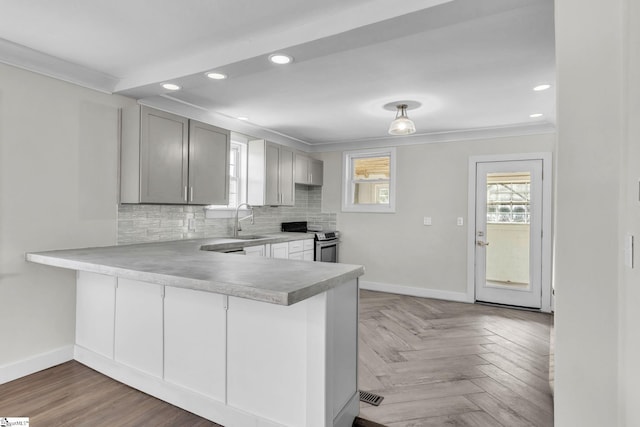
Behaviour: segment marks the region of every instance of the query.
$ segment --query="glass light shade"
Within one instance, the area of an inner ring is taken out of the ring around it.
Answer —
[[[408,135],[416,132],[415,123],[407,117],[406,111],[407,105],[397,105],[398,111],[395,120],[392,121],[389,128],[388,133],[392,135]]]

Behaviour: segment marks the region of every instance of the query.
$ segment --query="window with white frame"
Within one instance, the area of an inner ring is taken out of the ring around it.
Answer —
[[[229,207],[238,206],[241,188],[240,185],[241,178],[240,173],[240,153],[241,149],[238,144],[231,144],[229,164]]]
[[[247,153],[246,143],[236,141],[232,140],[230,145],[229,166],[229,205],[213,205],[206,207],[209,209],[226,209],[224,208],[235,209],[240,204],[246,202]]]
[[[343,177],[343,191],[342,210],[348,212],[368,212],[395,213],[395,148],[384,148],[382,149],[364,150],[344,152],[343,166],[344,170]]]

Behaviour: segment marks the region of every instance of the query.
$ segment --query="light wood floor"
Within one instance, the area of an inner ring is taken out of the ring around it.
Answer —
[[[364,291],[360,293],[360,389],[384,395],[384,400],[379,408],[361,403],[361,417],[390,427],[449,426],[551,426],[553,422],[553,405],[548,382],[549,332],[552,317],[545,314]],[[72,361],[0,386],[0,416],[30,416],[31,427],[174,426],[202,427],[218,425],[110,379],[76,362]],[[354,426],[366,427],[375,425],[358,419]]]
[[[75,361],[71,361],[0,386],[0,417],[30,417],[30,427],[113,427],[140,426],[211,427],[220,426],[160,400],[140,392],[101,374]]]
[[[552,316],[541,313],[471,304],[458,303],[366,291],[361,291],[360,308],[359,378],[360,389],[382,395],[384,399],[379,408],[361,402],[361,417],[392,427],[461,426],[513,427],[520,426],[553,426],[553,401],[549,384],[549,341]]]

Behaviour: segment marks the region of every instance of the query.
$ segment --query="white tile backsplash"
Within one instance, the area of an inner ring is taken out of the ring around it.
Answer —
[[[168,240],[173,240],[225,236],[230,236],[233,232],[233,218],[206,218],[205,211],[202,206],[173,205],[137,205],[125,204],[118,207],[118,244],[126,244]],[[307,221],[311,224],[321,226],[326,230],[332,230],[336,228],[336,213],[321,213],[321,187],[314,187],[302,185],[296,185],[295,192],[295,206],[287,207],[254,207],[254,225],[248,219],[242,222],[243,234],[255,234],[279,232],[282,222],[295,221]],[[189,229],[189,220],[192,220],[193,229]]]

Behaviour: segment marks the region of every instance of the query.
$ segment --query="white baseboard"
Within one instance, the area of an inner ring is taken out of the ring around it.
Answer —
[[[10,364],[0,366],[0,385],[14,380],[63,363],[72,360],[74,354],[73,345],[63,347],[31,357],[27,359]]]
[[[457,292],[437,290],[425,288],[421,288],[403,285],[397,285],[393,284],[364,281],[360,280],[359,283],[361,289],[390,293],[436,299],[459,302],[471,303],[474,301],[468,297],[467,293],[463,292]]]
[[[359,414],[360,406],[360,394],[357,389],[353,395],[334,419],[333,424],[334,427],[351,427],[355,419]]]

